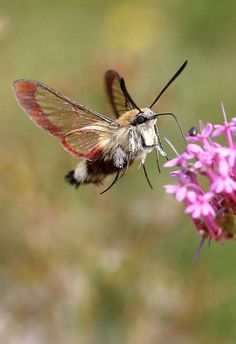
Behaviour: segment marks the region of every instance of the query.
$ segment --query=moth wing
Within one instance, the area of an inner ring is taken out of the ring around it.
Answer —
[[[117,124],[107,117],[87,108],[50,88],[46,85],[37,81],[23,80],[18,80],[14,82],[13,87],[17,100],[24,111],[35,124],[44,129],[53,136],[57,137],[66,149],[72,154],[78,157],[87,157],[93,151],[93,157],[96,157],[95,151],[99,152],[101,147],[103,146],[102,142],[104,138],[112,137],[113,132],[116,128]],[[100,135],[99,131],[103,132]],[[77,139],[77,145],[75,142]]]
[[[85,158],[90,160],[100,158],[104,153],[109,147],[112,142],[113,135],[113,131],[107,130],[105,132],[104,127],[99,127],[99,125],[93,126],[91,125],[79,130],[74,130],[63,136],[62,143],[65,149],[72,154],[78,157]]]
[[[119,74],[116,71],[112,70],[108,70],[105,74],[105,85],[109,100],[116,118],[118,118],[124,113],[133,109],[134,108],[127,98],[126,99],[125,95],[122,90],[120,85],[121,83],[121,78]]]

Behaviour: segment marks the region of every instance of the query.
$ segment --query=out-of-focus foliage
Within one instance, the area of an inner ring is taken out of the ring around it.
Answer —
[[[113,343],[141,344],[168,343],[234,343],[236,336],[236,302],[235,275],[236,244],[232,242],[220,247],[214,244],[203,251],[196,265],[191,265],[191,259],[199,240],[189,219],[183,215],[182,208],[163,192],[163,184],[167,182],[167,170],[158,175],[153,155],[147,160],[155,191],[149,189],[141,171],[137,171],[137,166],[132,167],[125,178],[105,195],[99,195],[99,188],[88,186],[76,191],[64,183],[62,176],[76,164],[76,159],[68,155],[55,140],[34,126],[18,106],[11,91],[13,79],[24,78],[39,80],[98,111],[109,115],[110,110],[103,88],[103,72],[110,67],[116,69],[125,77],[130,93],[140,106],[148,106],[161,88],[187,57],[190,61],[186,70],[159,102],[157,111],[173,111],[178,115],[185,131],[199,120],[219,122],[221,114],[219,103],[223,101],[229,116],[235,116],[236,57],[235,2],[231,0],[222,2],[213,0],[145,1],[45,1],[0,1],[0,99],[1,103],[0,148],[0,207],[1,217],[0,240],[0,342],[5,343],[32,344],[45,343]],[[174,124],[168,118],[159,120],[161,134],[170,138],[180,151],[183,147],[183,143]]]

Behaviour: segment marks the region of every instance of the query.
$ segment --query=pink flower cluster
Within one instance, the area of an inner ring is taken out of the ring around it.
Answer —
[[[236,145],[232,137],[236,134],[236,118],[232,118],[230,122],[227,121],[226,115],[222,104],[224,119],[224,125],[213,125],[209,123],[206,125],[200,124],[201,129],[199,134],[194,128],[186,138],[188,143],[183,153],[166,163],[164,167],[170,167],[177,166],[179,169],[170,173],[171,177],[177,179],[177,184],[173,185],[165,185],[166,192],[171,194],[179,201],[183,202],[185,206],[185,213],[189,214],[202,238],[200,246],[202,246],[206,238],[213,239],[219,242],[233,237],[236,232],[236,227],[234,223],[234,217],[236,214]],[[226,144],[222,145],[214,140],[219,136],[223,136]]]

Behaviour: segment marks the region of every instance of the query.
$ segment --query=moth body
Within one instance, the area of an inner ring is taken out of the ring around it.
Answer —
[[[101,184],[108,175],[116,173],[120,170],[124,171],[129,166],[136,160],[140,160],[140,165],[144,164],[147,155],[155,149],[164,156],[167,154],[161,149],[158,140],[155,113],[149,109],[142,109],[142,115],[145,119],[144,123],[140,124],[134,122],[138,112],[137,110],[132,110],[124,114],[117,121],[119,127],[113,134],[108,145],[107,143],[99,159],[93,161],[85,160],[79,163],[74,170],[69,172],[66,177],[67,181],[78,186],[91,183],[96,184]]]

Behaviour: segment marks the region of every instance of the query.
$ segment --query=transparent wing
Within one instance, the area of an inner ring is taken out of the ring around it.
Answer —
[[[109,100],[116,118],[118,118],[124,113],[134,108],[130,102],[128,101],[123,92],[120,85],[121,79],[120,75],[115,71],[113,70],[108,70],[105,74],[105,84]]]
[[[35,81],[19,80],[14,83],[13,87],[17,99],[21,107],[34,122],[53,136],[57,137],[68,151],[74,155],[80,157],[87,157],[93,150],[93,157],[96,157],[95,152],[100,150],[99,146],[102,146],[103,139],[110,139],[114,131],[117,127],[116,123],[107,117],[95,112],[57,92],[46,85]]]
[[[110,131],[106,131],[100,130],[100,128],[96,129],[92,129],[92,126],[81,130],[75,130],[69,133],[62,138],[62,143],[65,149],[71,153],[75,155],[80,157],[84,157],[88,159],[93,159],[103,156],[104,148],[112,143],[112,134]]]

